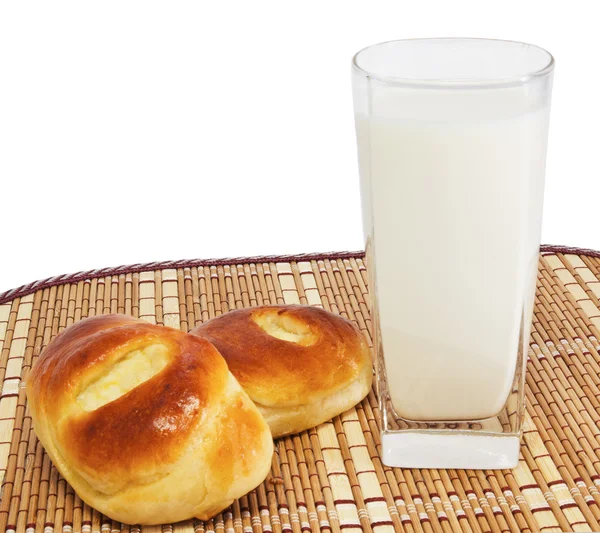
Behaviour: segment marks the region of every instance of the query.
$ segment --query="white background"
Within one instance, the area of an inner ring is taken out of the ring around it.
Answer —
[[[543,242],[600,248],[598,224],[600,125],[598,18],[590,11],[596,2],[498,1],[380,2],[376,1],[228,2],[2,2],[0,13],[0,291],[46,276],[100,267],[157,260],[360,249],[362,244],[355,144],[349,71],[352,53],[371,43],[400,38],[450,36],[505,38],[535,43],[550,50],[557,60],[549,147]]]

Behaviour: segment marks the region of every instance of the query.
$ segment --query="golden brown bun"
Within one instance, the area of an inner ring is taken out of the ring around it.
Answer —
[[[372,380],[372,363],[369,349],[359,330],[350,322],[339,316],[319,308],[304,306],[265,306],[232,311],[208,321],[190,332],[205,337],[213,343],[226,360],[230,370],[260,410],[270,427],[274,437],[301,431],[328,420],[358,403],[369,393]]]
[[[228,370],[224,360],[208,341],[174,329],[153,325],[127,316],[108,315],[86,319],[71,326],[52,341],[39,358],[27,380],[27,394],[35,431],[55,465],[84,501],[115,520],[136,524],[168,523],[195,517],[207,520],[263,481],[270,468],[273,450],[272,438],[265,421]]]

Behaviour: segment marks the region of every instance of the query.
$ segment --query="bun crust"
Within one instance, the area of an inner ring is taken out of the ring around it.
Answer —
[[[108,315],[86,319],[69,327],[51,342],[37,361],[27,380],[27,394],[35,431],[56,466],[84,501],[114,519],[128,523],[152,524],[177,521],[193,517],[208,519],[264,480],[269,470],[273,451],[271,437],[266,423],[228,370],[225,362],[213,345],[196,336],[121,315]]]
[[[301,431],[323,422],[355,405],[369,393],[372,380],[372,362],[369,348],[360,331],[348,320],[319,308],[304,306],[265,306],[232,311],[208,321],[193,329],[191,333],[204,337],[214,344],[225,359],[230,370],[257,406],[269,424],[274,437]]]

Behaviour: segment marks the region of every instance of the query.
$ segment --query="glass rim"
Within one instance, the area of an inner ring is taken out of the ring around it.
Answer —
[[[498,88],[523,85],[534,80],[548,75],[554,70],[555,60],[551,53],[542,47],[521,41],[500,39],[471,37],[435,37],[433,38],[420,38],[394,39],[373,44],[362,48],[352,57],[352,68],[368,78],[390,85],[395,85],[413,88],[443,88],[447,89],[492,88]],[[358,57],[367,50],[391,43],[432,42],[440,42],[442,41],[454,42],[464,41],[522,45],[533,48],[546,54],[548,58],[547,63],[539,69],[520,75],[494,79],[488,79],[484,78],[471,80],[433,79],[406,78],[402,77],[379,75],[365,69],[358,64]]]

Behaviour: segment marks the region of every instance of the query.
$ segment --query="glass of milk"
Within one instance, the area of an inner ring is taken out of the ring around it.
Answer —
[[[532,315],[539,251],[547,137],[554,61],[550,54],[537,46],[511,41],[448,38],[404,40],[382,43],[363,49],[353,58],[352,73],[363,214],[375,338],[377,386],[382,416],[382,458],[385,465],[402,467],[491,469],[517,466],[524,406],[524,376]]]

